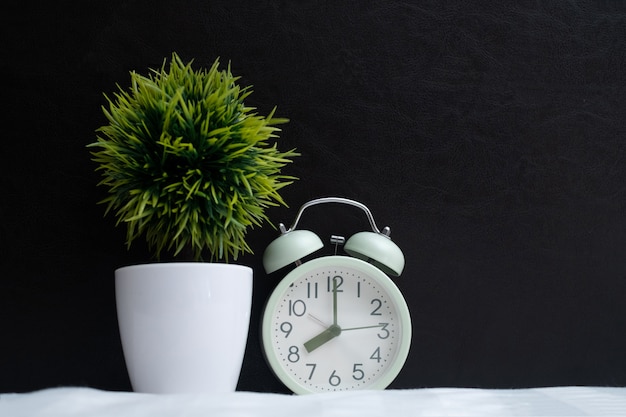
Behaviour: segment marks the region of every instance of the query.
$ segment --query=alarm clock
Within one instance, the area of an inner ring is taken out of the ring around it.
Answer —
[[[369,209],[361,202],[337,197],[326,197],[310,201],[301,207],[292,226],[288,230],[282,222],[279,226],[281,235],[269,244],[263,255],[263,264],[268,275],[293,263],[296,267],[287,273],[272,292],[263,311],[261,332],[262,346],[267,363],[279,380],[294,393],[301,394],[364,389],[384,389],[397,377],[405,362],[410,348],[412,329],[410,314],[404,297],[389,276],[398,276],[402,273],[405,262],[402,252],[390,238],[390,227],[379,230]],[[308,207],[326,203],[338,203],[361,208],[365,213],[373,230],[359,232],[347,239],[334,235],[330,237],[330,242],[335,248],[334,254],[315,258],[302,263],[302,259],[325,247],[321,240],[313,231],[296,229],[299,218]],[[340,245],[347,255],[337,255]]]

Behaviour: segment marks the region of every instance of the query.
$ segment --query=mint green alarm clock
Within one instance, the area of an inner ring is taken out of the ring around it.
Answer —
[[[405,363],[410,348],[412,329],[410,314],[404,297],[388,275],[399,276],[404,268],[404,257],[401,251],[389,238],[390,230],[387,226],[380,233],[367,206],[353,200],[334,197],[315,199],[302,206],[292,227],[288,229],[281,223],[281,236],[268,245],[262,260],[267,273],[272,273],[292,263],[298,265],[284,277],[270,295],[263,313],[261,339],[266,360],[275,375],[293,392],[298,394],[365,389],[384,389],[395,379]],[[299,260],[324,247],[322,241],[311,231],[295,229],[302,213],[308,207],[323,203],[343,203],[361,208],[367,215],[373,231],[359,232],[346,241],[341,236],[331,236],[331,243],[343,246],[347,255],[322,256],[303,263]]]

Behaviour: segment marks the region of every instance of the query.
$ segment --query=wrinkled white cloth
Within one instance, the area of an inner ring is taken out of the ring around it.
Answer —
[[[12,393],[0,394],[0,416],[5,417],[203,417],[211,416],[228,417],[314,417],[335,416],[348,417],[391,416],[395,417],[410,416],[589,416],[626,415],[626,388],[592,387],[557,387],[503,390],[454,388],[442,388],[372,391],[358,391],[296,396],[292,395],[246,392],[238,392],[226,394],[149,394],[105,391],[89,388],[63,387],[24,393]]]

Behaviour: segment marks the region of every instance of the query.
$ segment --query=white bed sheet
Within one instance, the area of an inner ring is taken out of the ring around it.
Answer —
[[[163,395],[105,391],[88,388],[64,387],[18,394],[10,393],[0,395],[0,417],[209,417],[213,416],[298,417],[340,416],[347,417],[391,416],[395,417],[408,416],[594,416],[618,415],[626,416],[626,388],[582,387],[559,387],[505,390],[453,388],[342,392],[301,396],[263,393],[239,392],[218,395],[178,394]]]

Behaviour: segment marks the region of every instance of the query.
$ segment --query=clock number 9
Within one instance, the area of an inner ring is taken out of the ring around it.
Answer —
[[[280,324],[280,329],[284,334],[285,332],[285,338],[287,338],[290,334],[292,330],[292,324],[289,322],[284,322]]]

